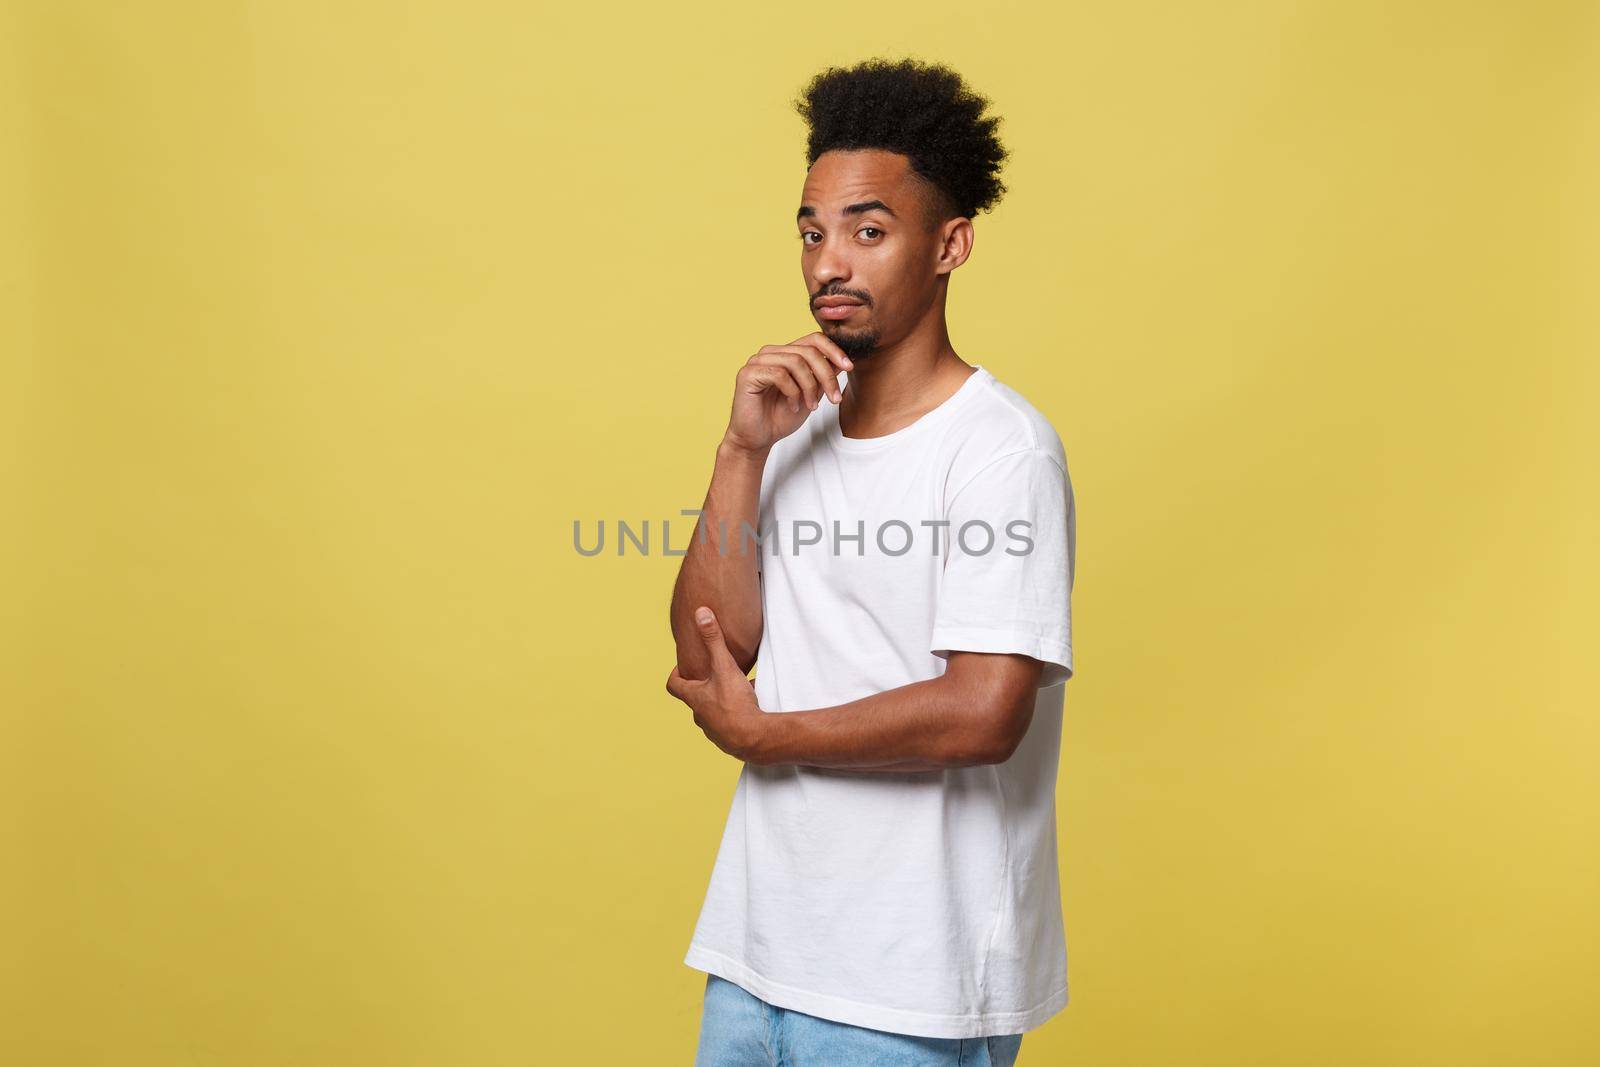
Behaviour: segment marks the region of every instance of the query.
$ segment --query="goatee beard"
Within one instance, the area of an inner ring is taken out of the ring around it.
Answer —
[[[824,333],[828,338],[836,343],[853,362],[858,362],[869,357],[878,348],[879,336],[876,331],[866,331],[847,333]]]

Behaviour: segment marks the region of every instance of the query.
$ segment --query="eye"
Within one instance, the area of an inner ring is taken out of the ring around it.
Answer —
[[[818,231],[805,231],[799,234],[799,237],[803,244],[811,244],[812,242],[807,241],[806,238],[816,233]]]
[[[880,234],[883,232],[873,227],[864,227],[857,233],[865,233],[869,231],[876,234]]]

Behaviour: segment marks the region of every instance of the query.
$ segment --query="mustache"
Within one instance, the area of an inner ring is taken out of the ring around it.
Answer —
[[[871,306],[871,300],[869,295],[864,293],[842,289],[837,289],[817,293],[811,298],[811,302],[814,307],[819,300],[830,297],[841,297],[857,301],[866,306]]]

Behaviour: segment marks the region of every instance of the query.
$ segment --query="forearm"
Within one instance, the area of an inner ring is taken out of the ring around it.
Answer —
[[[709,490],[674,586],[670,612],[680,674],[687,678],[707,678],[711,672],[710,660],[692,614],[699,605],[709,606],[719,618],[730,651],[745,670],[753,665],[763,625],[757,559],[758,545],[744,533],[744,525],[757,530],[760,485],[767,452],[752,453],[723,443],[719,444]]]
[[[804,711],[767,713],[762,719],[762,735],[747,762],[762,764],[794,764],[863,771],[929,771],[994,762],[1004,759],[999,717],[986,711],[982,695],[958,684],[948,675],[884,691],[843,705]]]

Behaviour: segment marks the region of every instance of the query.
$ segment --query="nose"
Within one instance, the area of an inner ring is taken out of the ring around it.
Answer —
[[[813,259],[814,291],[824,290],[834,283],[846,281],[851,277],[847,252],[844,242],[839,242],[824,238]]]

